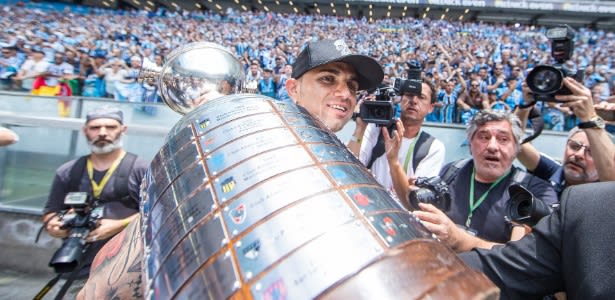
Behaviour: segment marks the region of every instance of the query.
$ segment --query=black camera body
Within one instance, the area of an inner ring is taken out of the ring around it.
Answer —
[[[71,192],[65,196],[64,204],[69,206],[73,212],[69,213],[64,212],[60,216],[63,223],[62,229],[70,229],[69,236],[63,241],[62,245],[54,254],[49,262],[49,266],[53,267],[56,273],[68,273],[73,271],[76,267],[80,265],[84,252],[88,250],[88,245],[85,240],[92,229],[96,228],[98,219],[101,217],[96,210],[92,209],[94,204],[92,198],[88,193],[80,192]]]
[[[380,85],[374,92],[375,101],[364,101],[361,105],[359,112],[359,116],[364,121],[368,123],[373,123],[379,126],[384,126],[388,127],[395,124],[395,107],[392,101],[394,97],[405,93],[409,93],[413,95],[421,95],[422,89],[422,82],[421,75],[422,69],[420,65],[417,61],[411,61],[407,63],[409,68],[407,71],[408,75],[408,79],[396,78],[391,86]]]
[[[552,211],[551,207],[546,204],[541,200],[534,197],[532,193],[520,185],[514,184],[508,188],[510,199],[507,208],[507,216],[509,220],[518,223],[533,226],[541,219],[551,213]]]
[[[412,208],[416,210],[420,209],[418,203],[428,203],[433,205],[443,211],[447,211],[450,209],[451,199],[450,191],[447,183],[442,180],[438,175],[433,177],[420,177],[416,179],[415,186],[419,187],[419,189],[411,191],[408,195],[409,202]]]
[[[564,25],[548,29],[546,33],[547,37],[551,42],[551,55],[557,62],[553,65],[539,65],[532,69],[526,79],[526,83],[534,95],[535,101],[543,101],[552,102],[556,101],[554,95],[570,95],[571,91],[563,85],[563,78],[570,77],[579,82],[583,81],[584,74],[583,70],[569,67],[564,63],[572,57],[574,50],[574,42],[575,32],[569,25]]]

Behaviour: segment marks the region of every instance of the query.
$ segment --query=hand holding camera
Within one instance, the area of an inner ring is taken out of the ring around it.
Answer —
[[[94,205],[92,197],[87,193],[81,192],[71,192],[66,195],[64,203],[71,208],[69,211],[58,216],[54,216],[54,218],[58,217],[59,229],[67,231],[66,238],[63,242],[61,247],[55,252],[48,264],[55,269],[56,273],[68,273],[73,271],[80,265],[84,252],[89,248],[86,239],[92,230],[96,228],[98,219],[100,219],[99,211],[93,208]],[[54,226],[58,226],[57,222]]]

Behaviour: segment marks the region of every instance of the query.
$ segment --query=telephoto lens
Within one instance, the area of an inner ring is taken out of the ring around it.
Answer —
[[[510,186],[508,190],[510,197],[508,208],[508,215],[511,221],[532,226],[533,226],[541,219],[551,213],[551,208],[541,200],[533,196],[533,194],[526,189],[519,185],[515,184]]]

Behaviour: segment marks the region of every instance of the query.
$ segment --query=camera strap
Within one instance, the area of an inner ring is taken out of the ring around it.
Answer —
[[[406,154],[403,166],[404,171],[408,172],[407,171],[410,160],[413,156],[415,147],[416,144],[419,139],[422,132],[420,129],[417,135],[411,143],[408,148],[408,150]],[[416,169],[416,166],[413,165],[413,168]]]
[[[477,201],[475,201],[474,196],[475,168],[472,168],[472,174],[470,180],[469,206],[470,210],[466,221],[465,226],[469,228],[471,223],[471,220],[473,216],[473,212],[482,204],[487,197],[490,191],[502,181],[506,177],[510,174],[510,170],[509,170],[490,185],[489,189],[481,195]]]
[[[33,298],[33,300],[40,300],[44,298],[44,297],[52,288],[59,280],[62,275],[61,273],[59,274],[58,274],[47,283]]]

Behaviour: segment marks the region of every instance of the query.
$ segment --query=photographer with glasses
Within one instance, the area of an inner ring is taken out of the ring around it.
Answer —
[[[556,95],[555,100],[559,102],[561,106],[570,108],[574,113],[581,123],[570,131],[564,151],[564,156],[561,164],[543,154],[539,153],[537,149],[529,143],[522,144],[521,149],[517,157],[530,173],[550,182],[559,195],[566,187],[574,185],[600,181],[615,181],[615,146],[605,128],[605,121],[598,115],[593,103],[591,91],[573,78],[563,78],[564,85],[571,91],[572,95]],[[529,113],[529,109],[520,109],[516,111],[523,124]],[[524,83],[524,98],[532,100],[533,96]]]

